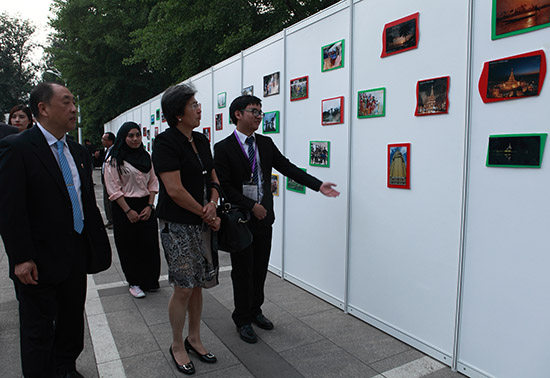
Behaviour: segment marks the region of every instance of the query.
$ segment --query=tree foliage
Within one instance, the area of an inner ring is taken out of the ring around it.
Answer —
[[[31,61],[30,56],[35,46],[30,39],[36,28],[27,20],[11,17],[6,12],[0,15],[0,114],[7,113],[14,105],[26,102],[32,86],[35,75],[35,66]]]

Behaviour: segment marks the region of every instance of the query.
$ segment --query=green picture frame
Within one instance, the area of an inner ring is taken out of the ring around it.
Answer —
[[[342,68],[344,67],[345,40],[342,39],[335,42],[322,46],[321,51],[321,71],[324,72]]]
[[[550,27],[550,0],[542,0],[535,5],[524,7],[525,0],[513,0],[512,3],[515,7],[504,8],[505,4],[510,4],[510,1],[498,0],[493,0],[491,30],[491,39],[494,40],[538,30],[543,28]],[[544,22],[541,20],[548,20],[548,22]]]
[[[265,112],[262,121],[262,133],[265,134],[270,134],[279,133],[280,117],[280,112],[278,111],[273,111],[269,112]]]
[[[286,188],[287,190],[303,194],[305,194],[306,190],[306,188],[304,185],[300,184],[297,182],[288,177],[287,176],[286,184]],[[299,168],[301,169],[305,172],[307,172],[308,171],[304,168]]]
[[[487,167],[524,168],[541,168],[547,133],[529,133],[527,134],[513,134],[491,135],[489,137],[486,162]]]
[[[309,158],[309,165],[311,166],[326,167],[330,167],[330,141],[310,141]]]
[[[386,113],[386,87],[378,88],[360,91],[358,92],[357,103],[357,118],[367,118],[384,117]]]

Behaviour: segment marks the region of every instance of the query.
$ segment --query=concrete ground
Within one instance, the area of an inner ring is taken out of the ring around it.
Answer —
[[[222,378],[270,377],[285,378],[297,377],[456,378],[464,377],[446,366],[379,330],[353,317],[294,285],[270,273],[266,285],[266,301],[263,307],[264,314],[275,323],[275,330],[267,331],[254,327],[260,339],[257,344],[248,344],[240,340],[230,316],[233,306],[229,255],[220,251],[220,285],[203,291],[204,301],[201,332],[204,345],[218,357],[216,364],[204,364],[191,354],[197,377]],[[113,249],[113,263],[110,269],[99,274],[88,276],[85,347],[77,362],[77,369],[86,377],[140,378],[163,377],[181,377],[168,352],[171,341],[171,331],[166,307],[172,290],[167,281],[167,269],[162,256],[161,289],[140,300],[130,296],[120,265],[114,244],[112,229],[108,231]],[[3,244],[0,242],[0,377],[20,377],[18,308],[12,284],[8,277],[8,264]],[[94,171],[98,204],[102,210],[102,188],[98,170]]]

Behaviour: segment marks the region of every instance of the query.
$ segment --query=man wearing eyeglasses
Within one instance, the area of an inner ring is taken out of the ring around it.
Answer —
[[[252,323],[263,329],[270,330],[274,328],[273,323],[262,314],[261,307],[264,301],[264,287],[271,249],[272,225],[275,219],[273,208],[273,197],[270,189],[272,168],[315,191],[319,191],[329,197],[337,197],[340,193],[333,188],[335,184],[321,181],[300,169],[283,156],[270,137],[255,133],[262,120],[261,100],[254,96],[246,95],[235,98],[230,107],[230,116],[236,128],[232,134],[215,145],[215,168],[222,187],[230,203],[249,211],[252,215],[248,225],[253,236],[253,243],[243,251],[231,254],[233,291],[235,309],[232,316],[241,339],[249,343],[257,343],[257,336],[251,325]]]

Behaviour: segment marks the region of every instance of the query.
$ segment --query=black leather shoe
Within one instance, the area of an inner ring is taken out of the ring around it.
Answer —
[[[191,361],[187,364],[182,365],[178,363],[174,355],[172,350],[172,346],[170,346],[169,351],[178,371],[187,375],[191,375],[195,373],[195,370],[193,362]]]
[[[78,372],[79,371],[74,370],[69,372],[68,372],[64,374],[58,376],[58,377],[63,378],[83,378],[85,377]]]
[[[217,359],[215,355],[211,353],[207,353],[203,355],[198,352],[190,343],[186,337],[184,344],[186,350],[189,354],[189,351],[192,351],[199,356],[199,360],[206,363],[213,363],[217,362]]]
[[[248,343],[256,343],[257,341],[257,336],[254,331],[251,325],[250,324],[246,324],[240,327],[237,327],[237,331],[239,332],[240,338],[244,341]]]
[[[266,330],[272,330],[274,327],[273,323],[262,314],[258,314],[253,320],[253,323],[257,325],[259,327]]]

